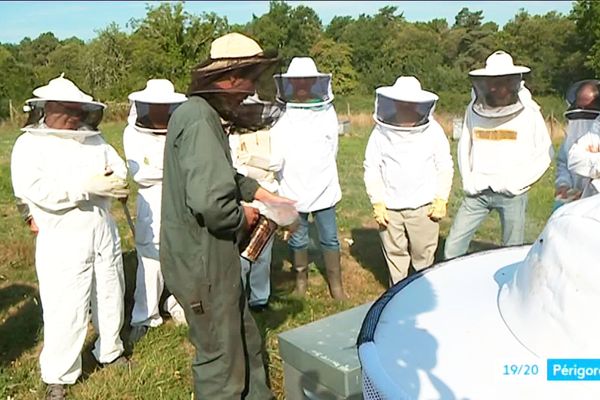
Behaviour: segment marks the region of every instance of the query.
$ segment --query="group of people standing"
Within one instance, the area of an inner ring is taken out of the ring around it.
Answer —
[[[297,226],[288,239],[296,281],[295,294],[305,296],[308,285],[309,217],[317,227],[331,296],[339,301],[347,298],[342,282],[335,208],[342,196],[336,163],[338,147],[338,121],[332,100],[331,74],[320,73],[311,57],[294,57],[286,73],[274,74],[279,59],[263,51],[254,40],[234,32],[213,41],[209,59],[195,67],[187,94],[177,93],[170,80],[150,79],[143,90],[130,94],[131,108],[123,138],[126,163],[102,137],[98,128],[105,107],[62,76],[33,91],[35,97],[27,101],[29,119],[13,149],[11,170],[14,192],[32,229],[36,231],[36,264],[44,322],[44,345],[40,358],[42,379],[48,386],[47,399],[63,399],[66,394],[65,385],[73,384],[81,374],[81,357],[90,311],[98,336],[93,352],[100,365],[128,364],[119,332],[124,322],[124,284],[120,237],[110,212],[111,198],[125,203],[129,193],[126,178],[128,171],[138,185],[135,237],[138,264],[129,342],[136,343],[150,328],[162,324],[161,307],[176,323],[187,324],[196,353],[192,366],[197,399],[272,399],[262,359],[260,334],[248,309],[265,310],[269,301],[272,237],[256,261],[245,260],[239,253],[240,232],[249,232],[269,205],[293,205],[299,214]],[[364,180],[393,284],[432,264],[438,244],[439,222],[445,216],[454,170],[447,136],[432,115],[439,96],[423,89],[416,77],[400,76],[393,86],[378,87],[375,94],[374,126],[365,153]],[[467,108],[457,156],[465,194],[447,239],[444,254],[447,259],[465,254],[476,229],[491,210],[499,211],[503,232],[502,245],[523,244],[528,190],[544,173],[552,160],[552,144],[539,108],[522,82],[528,68],[514,65],[510,55],[498,50],[487,59],[485,68],[471,71],[472,99]],[[556,198],[565,200],[593,186],[600,173],[600,131],[590,137],[590,124],[598,113],[598,81],[585,81],[570,92],[569,133],[559,155]],[[261,99],[271,78],[276,82],[276,104]]]

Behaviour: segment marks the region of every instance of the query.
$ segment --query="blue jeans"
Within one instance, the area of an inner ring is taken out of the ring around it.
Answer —
[[[339,242],[337,232],[336,215],[335,206],[321,210],[312,212],[313,217],[317,227],[320,243],[323,250],[334,251],[339,251]],[[309,226],[308,219],[309,213],[299,213],[300,219],[298,228],[291,236],[288,242],[289,247],[295,251],[307,249],[309,244]]]
[[[448,259],[463,255],[467,252],[470,242],[478,227],[492,210],[498,210],[502,229],[502,246],[519,245],[524,243],[525,219],[528,197],[527,192],[516,196],[509,196],[486,190],[475,196],[465,196],[455,217],[452,226],[445,243],[444,258]]]

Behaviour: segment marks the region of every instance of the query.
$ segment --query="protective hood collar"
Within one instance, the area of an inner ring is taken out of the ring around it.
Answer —
[[[496,109],[484,109],[481,105],[476,102],[476,94],[474,90],[471,90],[471,100],[469,107],[477,114],[485,118],[502,118],[514,115],[520,112],[526,107],[532,108],[536,110],[540,110],[539,104],[533,99],[530,91],[525,85],[525,81],[521,81],[519,90],[517,94],[518,98],[517,103],[507,107],[499,107]]]
[[[285,103],[286,106],[300,108],[313,108],[323,106],[332,102],[334,98],[332,87],[332,74],[324,73],[319,72],[313,59],[309,57],[294,57],[290,63],[287,72],[274,75],[274,79],[277,89],[277,94],[276,99],[281,103]],[[301,102],[296,99],[294,93],[296,85],[307,80],[311,80],[311,99],[305,102]]]
[[[92,97],[83,92],[71,81],[65,78],[63,73],[57,78],[51,80],[47,85],[39,87],[33,90],[33,95],[37,97],[27,100],[23,108],[25,112],[29,113],[28,121],[22,131],[25,131],[37,134],[53,134],[61,137],[79,139],[100,134],[98,126],[102,119],[103,111],[106,107],[105,104],[93,101]],[[81,112],[81,126],[76,130],[70,130],[50,128],[45,124],[45,106],[47,102],[66,103],[79,103]]]
[[[413,127],[400,127],[384,123],[378,120],[374,114],[373,119],[375,120],[376,124],[382,131],[392,135],[396,135],[402,137],[406,137],[412,135],[421,133],[428,129],[430,125],[429,119],[425,124]]]
[[[70,139],[74,139],[80,141],[88,137],[89,137],[101,134],[100,130],[93,130],[84,128],[77,130],[65,130],[49,128],[43,122],[36,126],[26,126],[20,129],[23,132],[27,132],[38,135],[53,135],[64,138]]]
[[[417,133],[422,131],[429,126],[429,120],[435,108],[438,97],[436,94],[422,89],[419,80],[412,76],[401,76],[396,81],[393,86],[386,86],[376,89],[375,104],[375,110],[373,118],[377,124],[391,130],[407,133]],[[408,109],[420,116],[420,120],[415,127],[405,127],[395,124],[403,111],[406,113]]]

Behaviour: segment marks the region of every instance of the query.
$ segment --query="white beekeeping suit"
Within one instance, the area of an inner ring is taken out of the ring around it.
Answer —
[[[438,221],[446,216],[446,206],[452,183],[453,173],[453,163],[447,138],[442,128],[434,119],[432,113],[438,98],[434,93],[422,90],[420,83],[414,76],[398,78],[393,86],[377,88],[374,118],[376,122],[366,148],[364,164],[364,180],[367,193],[372,204],[374,217],[380,226],[379,232],[385,258],[390,274],[390,286],[408,276],[410,264],[416,271],[433,264],[439,233]]]
[[[347,298],[342,288],[340,257],[335,208],[342,196],[336,162],[338,147],[338,124],[337,115],[332,102],[331,74],[319,72],[314,61],[309,57],[294,57],[286,73],[273,76],[277,87],[277,100],[286,105],[284,113],[271,130],[272,136],[277,143],[281,143],[281,153],[284,161],[278,177],[280,183],[279,194],[296,201],[295,207],[300,214],[300,227],[292,234],[288,243],[293,252],[293,262],[296,273],[296,293],[303,296],[306,291],[308,278],[308,218],[311,213],[317,227],[327,273],[330,293],[334,299]]]
[[[136,206],[137,218],[135,236],[138,264],[131,322],[132,328],[132,341],[138,340],[148,327],[158,327],[163,321],[160,315],[160,300],[164,287],[164,280],[162,275],[159,257],[161,206],[163,168],[163,157],[168,121],[172,112],[186,99],[185,95],[175,92],[173,84],[166,79],[153,79],[148,81],[145,89],[129,95],[129,100],[133,103],[123,139],[125,153],[131,175],[139,186]],[[164,308],[177,323],[185,323],[185,318],[181,307],[171,294],[165,301]]]
[[[283,161],[277,150],[281,146],[273,142],[269,129],[263,129],[257,131],[229,134],[229,141],[233,165],[240,174],[256,179],[260,186],[273,193],[277,193],[279,186],[275,175],[281,169]],[[270,268],[274,235],[268,242],[255,262],[251,262],[241,256],[242,278],[244,285],[248,284],[250,295],[248,302],[250,307],[258,309],[267,305],[270,294]],[[248,205],[258,209],[263,215],[265,211],[264,204],[256,200]],[[246,102],[252,102],[256,105],[261,104],[254,99],[247,99]],[[266,103],[265,110],[271,108]]]
[[[551,139],[539,107],[524,84],[523,75],[531,71],[527,66],[514,65],[511,55],[499,49],[486,58],[485,67],[469,71],[474,97],[466,109],[462,131],[458,146],[458,163],[465,195],[457,212],[445,243],[444,257],[448,259],[463,255],[468,251],[471,240],[480,225],[492,210],[499,213],[502,230],[502,245],[518,245],[524,243],[526,213],[529,188],[540,179],[550,165],[553,154]]]
[[[447,201],[451,188],[453,173],[453,164],[446,135],[432,114],[437,97],[429,92],[421,90],[420,83],[413,77],[400,77],[391,88],[389,97],[379,94],[375,116],[376,124],[372,132],[366,149],[364,178],[367,192],[372,204],[383,203],[391,209],[417,208],[438,199]],[[412,113],[420,119],[414,127],[399,126],[397,120],[399,115],[413,117]],[[407,102],[398,99],[409,99]]]
[[[73,384],[81,374],[81,351],[85,341],[91,304],[92,321],[99,335],[92,352],[99,363],[111,363],[122,356],[123,346],[119,333],[123,322],[124,280],[120,239],[116,225],[109,211],[112,198],[125,198],[128,194],[125,163],[113,148],[105,142],[97,128],[105,106],[95,101],[62,76],[34,90],[35,98],[28,100],[30,122],[16,142],[12,153],[11,170],[14,193],[28,204],[32,216],[39,229],[36,245],[36,268],[43,311],[44,331],[44,344],[40,357],[42,379],[58,399],[64,394],[63,384]]]
[[[513,106],[521,109],[507,110],[505,115],[487,115],[473,100],[467,108],[463,124],[463,130],[458,147],[458,163],[465,193],[475,195],[489,188],[495,192],[510,195],[517,195],[528,191],[531,185],[541,177],[551,162],[552,153],[550,137],[539,106],[532,98],[528,90],[521,81],[518,93],[519,101]]]
[[[285,113],[275,126],[273,134],[284,137],[281,141],[285,160],[284,165],[279,174],[280,186],[280,195],[297,200],[296,207],[299,212],[310,212],[333,206],[341,200],[341,189],[339,183],[336,161],[338,146],[338,119],[333,105],[329,104],[318,110],[302,108],[287,107]]]
[[[600,116],[594,120],[589,132],[586,133],[570,148],[568,160],[569,170],[587,179],[583,191],[582,198],[593,196],[600,192]]]
[[[595,80],[585,80],[574,83],[567,91],[566,99],[569,107],[565,114],[567,119],[566,136],[559,150],[557,158],[557,170],[555,182],[556,192],[556,206],[560,206],[562,203],[571,201],[579,198],[589,183],[589,177],[579,175],[571,168],[569,168],[569,153],[575,143],[576,143],[591,130],[594,120],[600,113],[599,81]]]

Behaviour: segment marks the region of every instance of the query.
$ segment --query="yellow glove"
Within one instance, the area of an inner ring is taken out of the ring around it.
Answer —
[[[439,198],[435,198],[432,202],[429,208],[428,215],[432,220],[437,222],[446,216],[447,211],[446,204],[447,206],[447,201]]]
[[[387,227],[388,221],[389,223],[389,218],[386,207],[384,203],[376,203],[374,204],[373,205],[373,216],[377,222],[380,226]]]

